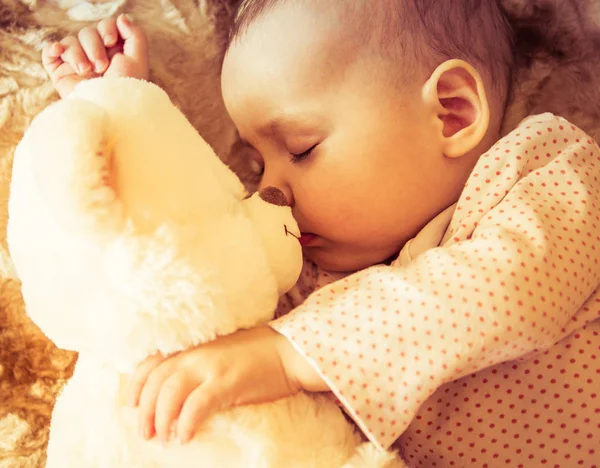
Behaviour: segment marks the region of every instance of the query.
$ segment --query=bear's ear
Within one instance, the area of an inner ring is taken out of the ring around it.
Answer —
[[[53,104],[35,119],[27,133],[28,143],[34,179],[53,217],[67,230],[78,232],[83,231],[102,234],[109,230],[120,229],[124,223],[121,205],[118,201],[112,182],[112,152],[107,137],[107,114],[95,104],[82,100],[68,99]]]

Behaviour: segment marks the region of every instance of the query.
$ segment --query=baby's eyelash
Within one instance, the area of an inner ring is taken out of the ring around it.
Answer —
[[[294,163],[298,163],[304,160],[310,156],[310,155],[316,147],[318,145],[313,145],[312,147],[305,151],[301,153],[297,154],[291,154],[291,162]]]

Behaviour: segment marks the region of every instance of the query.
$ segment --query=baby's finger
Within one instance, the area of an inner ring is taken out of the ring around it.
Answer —
[[[97,26],[97,30],[101,37],[103,41],[104,47],[109,48],[115,46],[117,43],[119,36],[116,20],[112,18],[104,19],[99,22]]]
[[[144,62],[147,60],[148,52],[148,45],[146,37],[142,29],[134,24],[131,18],[127,15],[120,15],[117,20],[117,26],[120,35],[124,42],[123,49],[124,56],[130,57],[140,62]]]
[[[175,361],[171,359],[164,362],[151,372],[144,385],[139,399],[138,414],[138,427],[142,438],[149,439],[153,437],[155,433],[155,425],[156,405],[159,393],[163,383],[175,370],[176,366]]]
[[[86,75],[92,70],[92,66],[85,53],[78,39],[72,36],[68,36],[61,41],[61,44],[65,47],[65,51],[61,55],[62,60],[66,63],[70,64],[75,72],[80,75]]]
[[[127,401],[128,405],[134,407],[138,405],[141,393],[149,375],[154,369],[162,363],[166,359],[161,355],[157,354],[148,358],[140,364],[132,375],[129,380]]]
[[[166,442],[171,439],[174,423],[178,417],[185,401],[194,388],[198,385],[183,372],[176,372],[168,377],[163,383],[159,393],[156,405],[155,424],[156,435],[162,442]]]
[[[187,443],[192,439],[200,424],[204,421],[211,415],[221,409],[218,397],[221,393],[215,384],[208,381],[198,387],[189,395],[184,404],[179,415],[177,427],[177,437],[181,444]]]
[[[42,62],[43,66],[46,71],[52,78],[52,74],[63,64],[63,60],[61,59],[61,55],[65,50],[63,45],[59,43],[54,42],[45,46],[42,52]]]
[[[96,28],[86,27],[81,30],[78,35],[79,41],[88,59],[93,64],[95,73],[101,74],[105,71],[109,64],[105,46]]]

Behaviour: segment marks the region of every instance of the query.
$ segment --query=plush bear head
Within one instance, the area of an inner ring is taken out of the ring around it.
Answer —
[[[85,353],[127,372],[149,354],[175,352],[228,333],[265,322],[272,317],[279,295],[291,288],[301,271],[301,252],[298,229],[282,192],[272,187],[249,197],[239,179],[224,165],[162,90],[151,83],[127,78],[102,78],[81,82],[68,98],[52,105],[35,118],[15,153],[9,205],[8,244],[21,284],[28,313],[46,335],[60,347]]]

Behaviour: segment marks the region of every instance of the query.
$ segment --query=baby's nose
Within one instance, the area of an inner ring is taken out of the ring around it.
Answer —
[[[260,198],[268,203],[278,206],[289,206],[289,203],[284,193],[279,189],[272,186],[262,188],[259,193]]]

